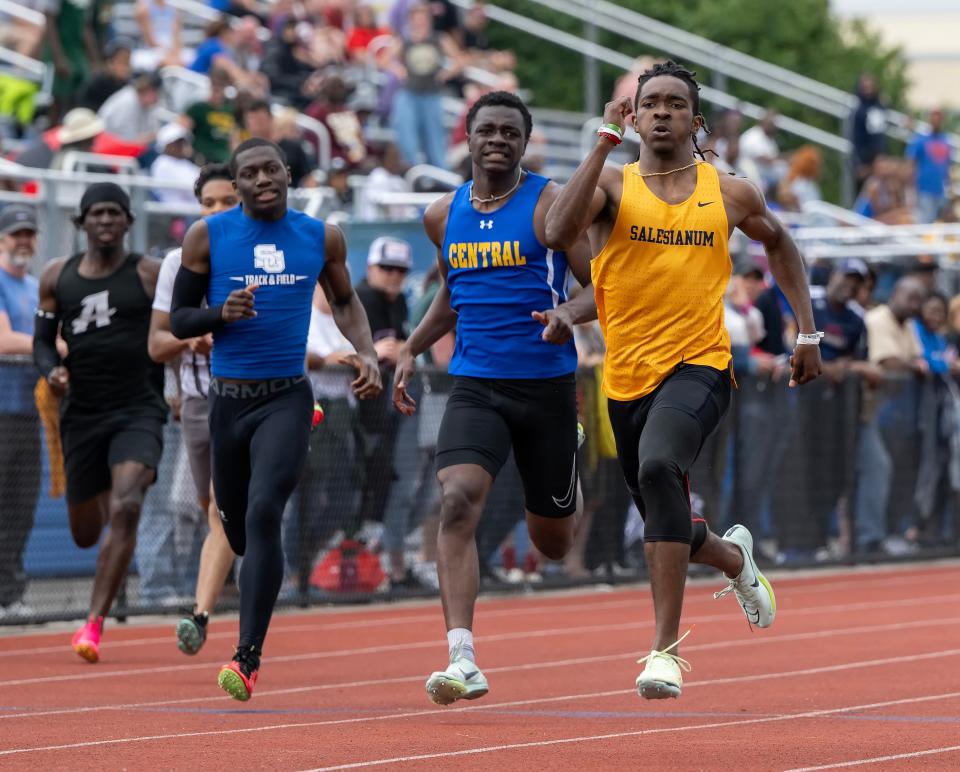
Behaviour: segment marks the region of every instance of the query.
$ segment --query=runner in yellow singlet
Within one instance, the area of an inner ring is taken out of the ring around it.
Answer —
[[[704,442],[717,426],[729,404],[732,381],[730,343],[723,319],[723,298],[732,270],[727,241],[735,226],[765,246],[773,274],[797,317],[800,333],[792,359],[791,387],[817,378],[821,365],[804,266],[797,248],[756,187],[747,180],[717,173],[714,167],[697,159],[696,132],[704,125],[694,73],[668,61],[641,74],[635,101],[623,98],[607,104],[597,143],[556,199],[546,218],[546,244],[561,250],[588,232],[596,255],[592,265],[597,311],[607,344],[604,383],[620,461],[629,488],[645,520],[644,550],[655,607],[656,628],[652,648],[636,686],[641,696],[651,699],[679,696],[687,663],[678,657],[679,629],[687,567],[691,560],[721,569],[730,584],[717,597],[733,592],[752,626],[768,627],[777,612],[773,590],[754,563],[752,535],[739,524],[718,538],[690,508],[687,474]],[[638,162],[619,168],[604,165],[630,117],[642,141]],[[590,317],[586,303],[577,319],[549,312],[547,335]]]

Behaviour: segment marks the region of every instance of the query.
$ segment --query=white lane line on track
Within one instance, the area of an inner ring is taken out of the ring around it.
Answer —
[[[270,628],[271,639],[281,634],[297,634],[314,631],[326,632],[332,630],[355,629],[415,623],[438,622],[439,617],[437,611],[427,614],[399,616],[381,620],[358,620],[328,623],[313,623],[301,625],[281,624]],[[533,614],[590,611],[598,609],[612,609],[624,607],[636,607],[637,598],[626,598],[608,602],[597,602],[567,606],[543,606],[533,605],[528,609],[496,609],[479,613],[485,618],[509,616],[527,616]],[[110,649],[114,648],[158,644],[172,644],[175,639],[173,632],[176,623],[171,616],[170,633],[161,637],[155,637],[114,641],[109,642]],[[62,654],[68,650],[65,644],[54,646],[0,651],[0,657],[39,654]],[[237,632],[233,631],[211,632],[207,640],[236,638]]]
[[[904,759],[916,758],[924,756],[960,751],[960,745],[952,746],[878,757],[874,757],[816,766],[792,769],[786,772],[813,772],[817,770],[823,770],[864,765]]]
[[[750,639],[740,639],[688,645],[683,648],[685,652],[771,645],[806,640],[909,630],[925,627],[939,627],[960,624],[960,617],[953,618],[840,628]],[[0,714],[0,720],[8,720],[80,713],[88,713],[99,710],[124,710],[179,705],[210,703],[232,704],[222,695],[134,703],[102,704],[70,708],[28,711]],[[377,685],[409,683],[423,681],[423,674],[405,676],[321,684],[262,691],[257,691],[258,702],[264,698],[319,691],[354,688]],[[622,653],[483,668],[486,673],[500,673],[575,666],[628,660],[638,655],[636,651]],[[698,683],[687,683],[688,688]]]
[[[211,663],[204,662],[196,664],[114,670],[99,670],[95,672],[70,672],[56,675],[0,681],[0,687],[20,686],[44,683],[58,683],[70,681],[86,681],[169,672],[179,672],[201,670],[211,668]],[[653,626],[651,619],[640,622],[557,628],[507,633],[478,637],[477,641],[481,645],[492,642],[641,629]],[[370,647],[356,648],[269,657],[263,659],[264,663],[298,662],[330,658],[358,656],[395,652],[400,645],[405,650],[432,648],[442,648],[442,640],[435,639],[400,644],[394,643]],[[841,613],[854,611],[948,603],[960,600],[960,594],[938,596],[814,607],[789,610],[791,616],[808,616],[834,612]],[[684,624],[729,621],[730,614],[686,618]]]
[[[431,759],[456,757],[501,751],[584,742],[589,742],[648,735],[696,730],[704,730],[735,726],[816,718],[861,710],[865,710],[904,704],[947,699],[960,696],[960,692],[894,700],[876,703],[821,710],[795,714],[788,714],[741,720],[669,727],[614,733],[510,744],[443,752],[373,760],[316,768],[305,772],[331,772],[335,770],[352,769]]]
[[[614,587],[611,591],[596,591],[596,596],[609,597],[611,593],[619,595],[629,593],[631,597],[605,601],[570,604],[532,604],[520,608],[486,609],[483,605],[504,602],[517,601],[521,598],[481,598],[478,610],[483,619],[540,614],[575,612],[638,606],[650,600],[645,591],[634,587]],[[835,592],[849,586],[862,589],[866,579],[870,582],[869,589],[878,589],[890,584],[897,588],[917,584],[936,583],[940,571],[903,578],[891,574],[890,570],[871,572],[849,572],[837,575],[852,577],[847,581],[826,581],[821,585],[804,585],[792,588],[797,593],[810,593]],[[303,632],[357,629],[436,621],[437,614],[432,612],[423,614],[302,624],[280,624],[270,630],[272,638],[286,633],[298,634]],[[69,649],[63,644],[53,646],[0,650],[0,657],[33,656],[40,654],[62,654]],[[110,649],[159,644],[172,644],[173,632],[168,635],[110,641]],[[694,592],[699,587],[710,583],[699,579],[689,585],[685,602],[688,609],[695,604],[712,602],[711,596]],[[810,577],[779,577],[776,586],[791,589],[792,583],[808,582]],[[210,632],[208,640],[236,638],[236,631]],[[23,633],[28,636],[65,636],[65,631],[57,632]],[[960,573],[944,569],[943,579],[956,579]],[[176,622],[171,616],[170,626],[171,632]],[[637,591],[644,595],[638,602]],[[874,575],[880,575],[879,579],[869,579]]]
[[[0,756],[44,751],[65,750],[190,737],[216,736],[266,731],[364,723],[446,714],[459,709],[442,708],[381,715],[319,721],[301,722],[222,730],[213,730],[109,739],[59,745],[30,747],[0,750]],[[926,660],[960,655],[960,648],[870,660],[857,661],[816,668],[728,677],[688,684],[686,688],[767,680],[904,663],[912,663]],[[616,696],[633,694],[635,690],[629,689],[555,696],[480,705],[461,709],[474,711],[495,710],[504,708]],[[880,703],[787,716],[797,718],[922,701],[929,699],[941,699],[960,697],[959,691],[933,697],[909,698]],[[757,723],[776,719],[762,718],[689,728],[708,728],[739,723]],[[628,733],[620,736],[631,736],[639,733]]]

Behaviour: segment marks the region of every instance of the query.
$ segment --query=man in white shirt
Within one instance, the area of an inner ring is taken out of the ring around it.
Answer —
[[[207,514],[209,529],[202,548],[196,591],[196,602],[192,613],[179,621],[177,627],[178,646],[185,654],[196,654],[205,642],[208,619],[233,563],[234,554],[225,536],[211,485],[210,446],[207,397],[210,383],[209,355],[212,345],[212,335],[186,340],[175,338],[170,330],[170,311],[174,281],[181,264],[181,251],[178,247],[167,254],[162,264],[153,305],[148,344],[150,357],[158,362],[170,362],[180,357],[181,429],[200,506]],[[223,164],[209,164],[201,169],[193,189],[204,217],[233,208],[239,203],[228,168]]]
[[[109,97],[98,110],[98,116],[103,120],[107,133],[135,143],[147,144],[153,140],[161,122],[157,114],[162,82],[159,75],[146,73],[136,76],[132,83],[122,88]]]
[[[854,531],[858,548],[865,553],[903,549],[898,539],[888,540],[889,536],[899,536],[902,522],[915,527],[916,506],[914,496],[918,466],[919,438],[918,426],[911,405],[912,390],[908,374],[921,379],[928,374],[928,367],[913,321],[918,315],[927,290],[916,277],[904,276],[897,281],[887,303],[866,311],[865,318],[868,360],[887,374],[901,374],[882,389],[865,391],[867,424],[863,429],[870,432],[871,448],[870,465],[863,467],[858,484]],[[903,535],[908,537],[913,529],[908,527]]]
[[[771,191],[785,172],[785,165],[781,159],[778,145],[774,138],[776,133],[776,114],[771,111],[766,113],[759,123],[742,134],[739,141],[739,158],[741,163],[748,167],[752,164],[756,169],[764,192]]]

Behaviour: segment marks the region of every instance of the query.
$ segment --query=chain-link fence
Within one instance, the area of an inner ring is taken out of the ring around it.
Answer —
[[[707,442],[690,476],[694,505],[720,533],[733,522],[744,522],[754,533],[761,563],[788,566],[956,554],[960,530],[956,509],[960,480],[960,393],[951,380],[888,379],[875,391],[852,379],[836,384],[824,379],[792,391],[782,382],[742,376],[723,426]],[[347,395],[348,372],[325,371],[326,387],[319,395],[326,417],[313,434],[306,471],[285,512],[283,539],[288,569],[280,604],[384,599],[436,592],[434,541],[440,506],[433,462],[437,433],[452,379],[444,373],[422,372],[412,388],[420,408],[413,419],[400,416],[385,397],[374,403],[358,403]],[[565,563],[539,561],[526,542],[522,486],[512,460],[497,479],[477,534],[484,588],[493,589],[631,580],[642,576],[642,524],[623,483],[596,370],[582,369],[577,376],[580,414],[587,435],[579,458],[587,516],[581,541]],[[80,550],[72,542],[63,498],[51,498],[51,460],[43,426],[34,408],[0,400],[0,604],[5,610],[0,622],[40,621],[81,616],[87,609],[97,549]],[[165,428],[165,454],[142,513],[135,556],[117,614],[170,611],[191,603],[207,516],[200,510],[175,413]],[[0,395],[13,393],[16,378],[34,382],[36,373],[24,358],[0,362]],[[236,605],[236,592],[229,580],[221,607]]]

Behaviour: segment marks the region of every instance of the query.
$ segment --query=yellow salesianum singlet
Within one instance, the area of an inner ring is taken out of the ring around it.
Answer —
[[[728,225],[717,172],[709,163],[697,164],[697,184],[690,198],[678,204],[667,204],[650,191],[636,163],[624,166],[622,196],[617,218],[606,244],[591,266],[600,323],[607,346],[602,387],[609,398],[625,402],[651,393],[681,363],[704,365],[723,370],[728,368],[731,358],[729,337],[724,324],[724,296],[733,269],[728,250]]]

